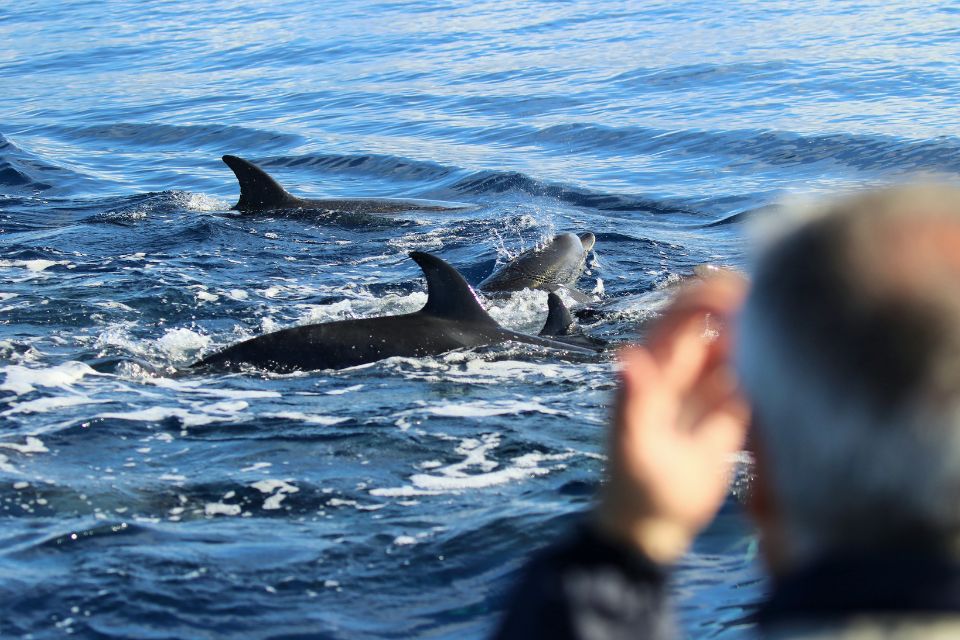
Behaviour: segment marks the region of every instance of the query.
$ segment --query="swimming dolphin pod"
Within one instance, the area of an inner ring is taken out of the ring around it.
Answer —
[[[296,197],[289,193],[273,178],[259,167],[251,162],[233,155],[224,155],[222,159],[234,172],[238,180],[241,192],[239,200],[233,209],[243,212],[258,212],[288,209],[307,209],[369,214],[423,211],[437,212],[471,208],[470,204],[424,200],[391,198],[339,198],[309,199]]]
[[[517,291],[525,288],[553,291],[564,287],[577,302],[589,302],[592,298],[571,288],[585,268],[587,254],[595,245],[595,236],[591,233],[576,234],[570,233],[562,233],[557,235],[544,245],[524,252],[482,281],[478,287],[485,293]]]
[[[340,321],[290,328],[261,336],[236,344],[194,363],[193,367],[212,366],[234,370],[249,366],[283,373],[301,370],[334,369],[361,365],[392,357],[421,357],[435,355],[456,349],[481,347],[512,341],[583,354],[594,354],[595,350],[547,338],[516,332],[500,326],[482,307],[473,291],[457,270],[439,258],[428,253],[415,251],[408,255],[420,265],[427,282],[428,298],[423,308],[410,314]]]

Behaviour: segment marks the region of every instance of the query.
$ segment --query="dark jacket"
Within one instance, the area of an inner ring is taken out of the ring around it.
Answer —
[[[834,554],[773,582],[772,593],[756,614],[760,637],[782,639],[865,639],[960,638],[960,564],[945,554],[891,551],[880,554]],[[665,572],[632,548],[624,547],[601,536],[587,524],[581,524],[561,541],[547,548],[529,563],[510,600],[510,606],[495,637],[499,640],[599,640],[628,639],[658,640],[678,637],[671,619]]]
[[[580,524],[559,542],[549,547],[530,562],[515,589],[500,629],[495,637],[499,640],[534,640],[539,639],[564,640],[615,640],[631,638],[670,639],[676,637],[665,590],[666,573],[639,552],[604,539],[588,524]]]

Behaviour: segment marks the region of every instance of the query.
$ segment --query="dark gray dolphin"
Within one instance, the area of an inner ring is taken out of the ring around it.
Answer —
[[[517,291],[526,288],[553,291],[559,288],[567,288],[578,302],[590,302],[590,297],[570,288],[581,275],[585,267],[587,254],[595,245],[595,236],[591,232],[578,235],[571,233],[563,233],[557,235],[545,245],[524,252],[482,281],[479,286],[480,290],[486,293]]]
[[[395,356],[420,357],[435,355],[457,349],[492,345],[513,341],[577,353],[592,354],[591,350],[545,338],[520,333],[502,327],[483,309],[471,288],[457,271],[443,260],[425,252],[411,252],[409,256],[419,264],[427,281],[428,298],[424,307],[417,312],[403,315],[340,321],[290,328],[251,339],[229,347],[192,365],[196,367],[209,365],[236,370],[246,365],[279,372],[342,368],[364,364]]]
[[[587,335],[581,330],[558,294],[551,292],[548,296],[548,316],[539,334],[543,337],[548,337],[566,343],[600,351],[607,345],[608,341]]]
[[[256,212],[283,209],[311,209],[355,213],[391,213],[421,211],[429,211],[436,212],[472,208],[471,204],[425,200],[382,198],[357,198],[305,199],[294,196],[288,192],[268,174],[256,165],[244,159],[230,155],[225,155],[221,158],[234,172],[239,182],[241,192],[239,200],[233,209],[244,212]]]

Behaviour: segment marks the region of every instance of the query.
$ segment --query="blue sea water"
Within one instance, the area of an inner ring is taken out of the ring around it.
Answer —
[[[666,298],[666,286],[703,261],[743,266],[749,253],[743,219],[790,193],[816,194],[919,172],[960,171],[960,12],[952,3],[755,1],[738,3],[346,0],[340,3],[184,1],[105,2],[67,1],[5,4],[0,17],[0,636],[32,638],[482,638],[494,627],[522,561],[587,506],[602,476],[605,425],[615,369],[609,357],[591,363],[516,347],[387,361],[351,370],[290,375],[183,373],[197,357],[250,336],[295,324],[412,311],[425,301],[423,282],[408,250],[435,251],[476,283],[506,259],[559,231],[593,231],[599,240],[580,289],[596,291],[605,315],[587,329],[614,341],[628,341]],[[673,582],[679,623],[691,638],[749,638],[753,611],[766,590],[752,535],[733,496],[677,569]],[[235,215],[237,183],[219,157],[227,152],[257,161],[297,195],[415,197],[476,203],[469,211],[360,220],[325,213],[306,218]],[[545,316],[545,294],[526,292],[489,303],[498,321],[534,331]]]

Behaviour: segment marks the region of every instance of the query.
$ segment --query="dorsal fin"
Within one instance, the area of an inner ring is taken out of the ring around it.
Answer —
[[[446,318],[496,325],[496,321],[485,311],[473,291],[459,272],[443,260],[429,253],[414,251],[408,254],[421,268],[427,281],[428,299],[421,312]]]
[[[548,296],[548,316],[542,329],[539,334],[542,336],[563,336],[569,334],[574,321],[569,311],[558,294],[550,292]]]
[[[239,200],[233,209],[243,211],[271,209],[294,205],[297,200],[269,175],[255,164],[236,156],[225,155],[221,158],[234,172],[238,180],[241,192]]]

